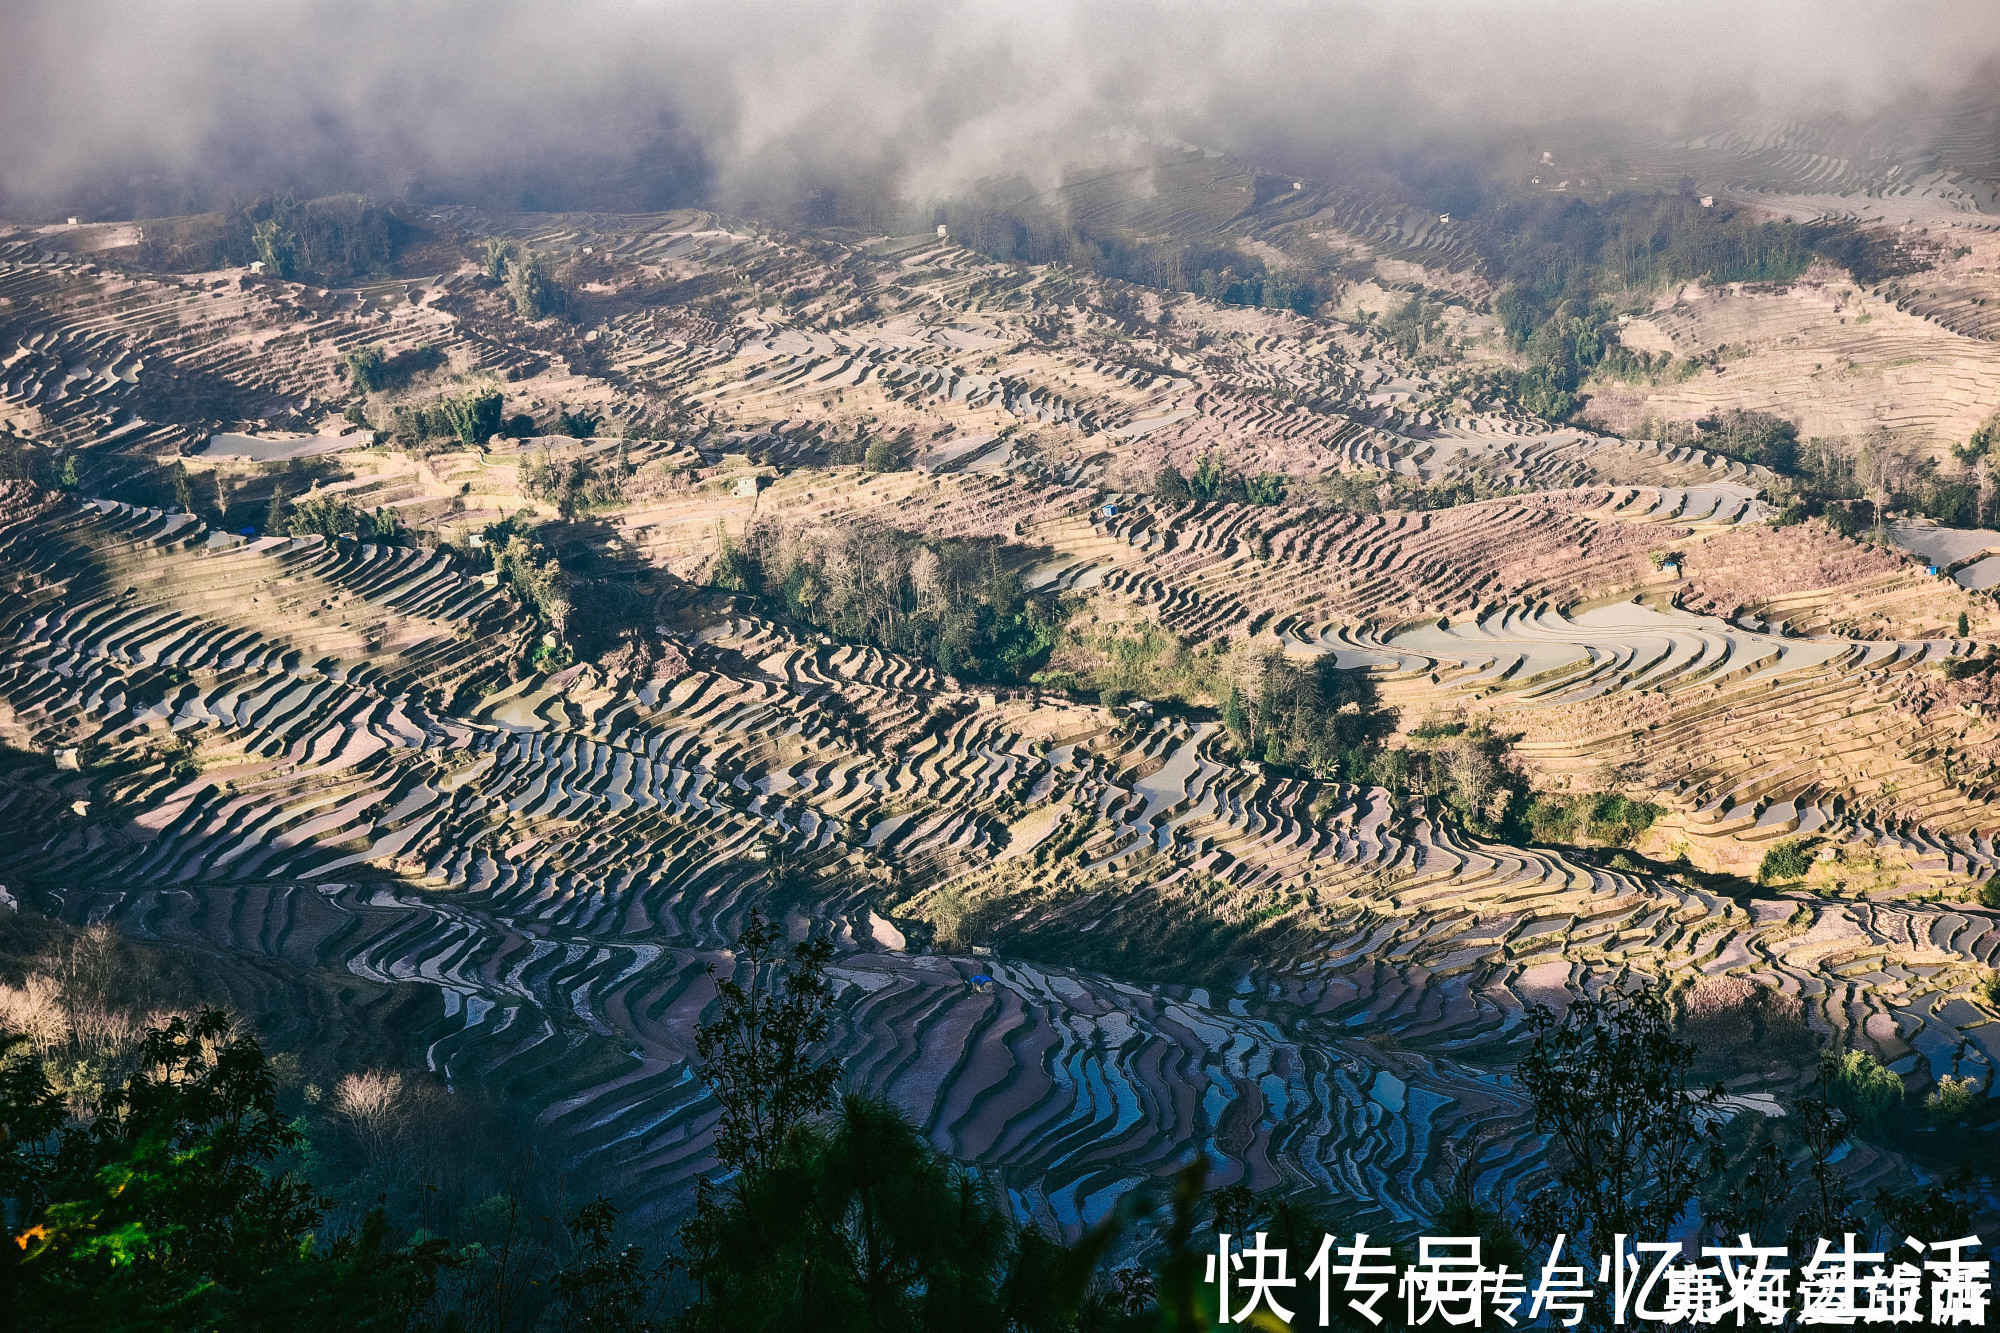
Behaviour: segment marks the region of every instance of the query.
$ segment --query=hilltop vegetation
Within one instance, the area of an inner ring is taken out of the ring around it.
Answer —
[[[917,656],[948,675],[1001,683],[1026,680],[1056,640],[1056,611],[1050,599],[1027,594],[1018,571],[1019,555],[993,539],[939,540],[868,524],[825,525],[801,529],[767,521],[754,526],[742,541],[725,543],[708,578],[714,586],[765,597],[803,623],[846,639]]]

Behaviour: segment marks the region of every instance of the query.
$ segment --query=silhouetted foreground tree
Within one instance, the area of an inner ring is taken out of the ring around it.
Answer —
[[[1618,1232],[1630,1241],[1671,1239],[1686,1233],[1691,1205],[1698,1205],[1703,1245],[1747,1234],[1759,1245],[1787,1245],[1797,1262],[1813,1254],[1817,1239],[1859,1235],[1864,1250],[1894,1249],[1907,1235],[1933,1240],[1971,1235],[1974,1216],[1973,1174],[1960,1168],[1905,1192],[1878,1188],[1866,1207],[1853,1198],[1838,1163],[1859,1122],[1846,1108],[1855,1069],[1873,1059],[1824,1054],[1813,1094],[1795,1098],[1783,1117],[1729,1113],[1719,1087],[1701,1090],[1690,1081],[1697,1045],[1677,1034],[1666,993],[1648,988],[1575,1000],[1561,1016],[1540,1005],[1530,1015],[1533,1043],[1518,1072],[1531,1100],[1537,1129],[1549,1135],[1556,1177],[1529,1200],[1520,1220],[1532,1263],[1541,1264],[1556,1236],[1564,1237],[1562,1264],[1584,1264],[1611,1252]],[[1585,1323],[1608,1329],[1613,1321],[1601,1284]],[[1765,1032],[1758,1043],[1767,1054],[1786,1043],[1785,1034]],[[1681,1030],[1717,1029],[1711,1014]],[[1923,1274],[1927,1295],[1936,1274]]]
[[[353,1231],[325,1243],[315,1238],[327,1206],[306,1184],[268,1166],[302,1136],[278,1114],[270,1068],[257,1042],[231,1033],[228,1017],[211,1011],[148,1032],[139,1069],[83,1124],[69,1124],[38,1060],[13,1040],[0,1067],[0,1177],[13,1244],[0,1244],[0,1295],[8,1327],[25,1330],[332,1329],[403,1329],[430,1295],[444,1254],[441,1241],[391,1245],[386,1218],[377,1210]]]
[[[1326,1236],[1355,1230],[1306,1200],[1230,1186],[1207,1192],[1205,1160],[1181,1170],[1162,1200],[1140,1188],[1074,1245],[1020,1222],[980,1172],[949,1159],[883,1100],[837,1092],[837,1067],[822,1048],[830,1027],[832,946],[820,936],[790,945],[781,927],[753,912],[696,1042],[704,1078],[719,1099],[720,1183],[704,1182],[672,1256],[621,1236],[615,1207],[599,1198],[559,1224],[505,1195],[482,1204],[497,1223],[488,1239],[399,1238],[380,1207],[343,1231],[329,1227],[330,1202],[284,1165],[306,1136],[280,1113],[266,1053],[213,1010],[150,1029],[126,1074],[82,1108],[58,1095],[42,1062],[58,1043],[9,1009],[21,1034],[0,1036],[0,1207],[10,1243],[0,1244],[0,1328],[36,1333],[208,1330],[408,1330],[412,1333],[733,1333],[750,1330],[1196,1333],[1217,1326],[1220,1295],[1202,1273],[1216,1233],[1263,1238],[1302,1276]],[[1800,1099],[1787,1117],[1740,1116],[1726,1123],[1719,1096],[1691,1085],[1696,1049],[1681,1031],[1727,1032],[1714,1004],[1676,1019],[1663,991],[1604,994],[1531,1014],[1532,1046],[1519,1071],[1557,1172],[1514,1227],[1474,1195],[1480,1152],[1467,1154],[1430,1233],[1482,1237],[1486,1259],[1531,1272],[1559,1232],[1572,1265],[1609,1250],[1613,1233],[1653,1239],[1680,1234],[1698,1202],[1703,1232],[1792,1245],[1849,1231],[1940,1238],[1971,1233],[1969,1176],[1856,1204],[1837,1163],[1856,1123],[1842,1107],[1851,1061],[1824,1060],[1816,1095]],[[1107,1272],[1111,1245],[1144,1223],[1144,1260]],[[1336,1328],[1373,1329],[1339,1299],[1328,1312]],[[1759,1049],[1773,1049],[1773,1004],[1757,1003],[1765,1022]],[[1375,1239],[1408,1264],[1401,1235]],[[109,955],[77,952],[77,976]],[[1262,1311],[1244,1327],[1282,1328]]]
[[[1568,1236],[1574,1254],[1609,1254],[1612,1235],[1665,1236],[1709,1174],[1706,1148],[1715,1131],[1714,1105],[1722,1099],[1719,1089],[1699,1092],[1688,1086],[1688,1068],[1694,1064],[1695,1045],[1674,1035],[1673,1011],[1659,990],[1642,990],[1628,996],[1616,993],[1574,1001],[1560,1018],[1540,1004],[1527,1017],[1535,1039],[1520,1067],[1520,1078],[1534,1104],[1536,1130],[1549,1135],[1556,1157],[1556,1179],[1531,1200],[1525,1216],[1529,1232],[1538,1237]]]
[[[831,1120],[820,1119],[835,1098],[838,1064],[813,1054],[829,1027],[831,941],[817,936],[785,950],[782,929],[754,912],[736,945],[737,976],[716,976],[718,1013],[696,1033],[703,1074],[723,1107],[716,1133],[717,1159],[734,1177],[720,1187],[703,1180],[694,1214],[681,1229],[681,1259],[697,1293],[682,1319],[689,1330],[944,1330],[1069,1329],[1086,1307],[1099,1309],[1104,1299],[1087,1291],[1109,1229],[1074,1250],[1014,1222],[979,1176],[941,1155],[885,1101],[856,1094],[844,1096]]]

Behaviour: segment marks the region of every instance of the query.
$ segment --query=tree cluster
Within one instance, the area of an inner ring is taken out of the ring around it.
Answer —
[[[266,273],[274,277],[321,284],[347,284],[386,272],[413,231],[384,209],[363,198],[347,196],[304,202],[289,194],[263,196],[227,210],[211,261],[214,267],[263,262]]]
[[[1262,473],[1246,476],[1228,469],[1214,453],[1210,452],[1202,457],[1191,474],[1184,474],[1173,464],[1163,465],[1155,475],[1152,485],[1153,496],[1165,503],[1244,503],[1272,506],[1282,503],[1286,495],[1289,480],[1281,473]]]
[[[394,511],[378,507],[371,513],[363,510],[339,493],[323,491],[316,483],[298,500],[288,499],[281,487],[275,488],[266,510],[264,529],[266,535],[295,537],[317,535],[331,540],[348,537],[375,544],[402,545],[407,537]]]
[[[767,521],[752,527],[741,542],[725,540],[707,575],[711,585],[772,599],[791,617],[842,638],[920,657],[947,674],[1000,683],[1026,680],[1054,643],[1060,628],[1052,600],[1028,594],[1004,544],[993,538],[933,538],[862,522],[793,527]]]
[[[1329,654],[1298,664],[1276,649],[1262,658],[1247,689],[1232,684],[1223,707],[1223,723],[1244,753],[1280,769],[1295,769],[1319,780],[1358,780],[1370,769],[1371,751],[1393,727],[1393,716],[1380,706],[1374,681],[1366,670],[1341,670]]]
[[[477,448],[500,432],[502,426],[503,396],[497,388],[486,386],[471,388],[457,394],[448,394],[426,402],[396,404],[390,409],[388,432],[400,445],[412,448],[437,440],[449,440],[463,448]]]

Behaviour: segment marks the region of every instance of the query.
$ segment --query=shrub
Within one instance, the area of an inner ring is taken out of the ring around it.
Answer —
[[[1985,882],[1980,891],[1979,900],[1982,906],[1994,909],[2000,909],[2000,873],[1996,873]]]
[[[2000,969],[1990,971],[1976,986],[1976,991],[1987,1004],[2000,1008]]]
[[[1926,1114],[1933,1124],[1941,1127],[1963,1123],[1978,1107],[1979,1100],[1975,1082],[1971,1077],[1954,1077],[1946,1075],[1940,1080],[1925,1102]]]
[[[565,294],[553,278],[546,257],[536,252],[507,260],[505,286],[519,316],[524,319],[538,319],[560,313],[566,305]]]
[[[894,441],[877,439],[868,441],[868,452],[861,456],[861,465],[871,472],[905,472],[909,470],[909,460],[903,457],[903,452]]]
[[[1759,885],[1801,879],[1811,870],[1811,858],[1797,840],[1787,840],[1775,844],[1766,852],[1759,865],[1756,876]]]
[[[1282,502],[1285,496],[1287,480],[1283,474],[1265,473],[1246,479],[1245,484],[1246,499],[1250,503],[1262,506],[1274,506]]]
[[[1585,840],[1613,846],[1629,846],[1649,829],[1662,812],[1656,804],[1613,793],[1584,793],[1566,797],[1547,794],[1535,796],[1526,811],[1526,821],[1531,837],[1540,842],[1577,842]]]
[[[388,363],[388,351],[379,343],[366,343],[347,354],[347,377],[354,382],[354,387],[371,393],[389,382]]]
[[[1872,1126],[1904,1102],[1904,1087],[1901,1079],[1867,1052],[1849,1051],[1840,1055],[1829,1055],[1824,1062],[1822,1072],[1829,1102],[1847,1112],[1859,1123]]]

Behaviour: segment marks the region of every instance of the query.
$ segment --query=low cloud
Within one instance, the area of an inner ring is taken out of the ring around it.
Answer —
[[[700,194],[729,200],[860,175],[917,197],[948,194],[997,173],[1044,181],[1147,139],[1179,138],[1307,169],[1374,153],[1480,151],[1539,126],[1642,144],[1709,132],[1744,117],[1814,117],[1828,124],[1828,152],[1921,153],[1927,128],[2000,48],[2000,8],[1979,0],[1736,0],[1430,0],[1241,4],[867,0],[852,4],[620,0],[367,0],[271,5],[258,0],[199,0],[177,5],[109,0],[17,3],[0,63],[0,207],[11,214],[205,206],[230,191],[351,189],[534,207],[576,201],[594,181],[613,197],[657,205]]]

